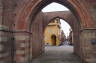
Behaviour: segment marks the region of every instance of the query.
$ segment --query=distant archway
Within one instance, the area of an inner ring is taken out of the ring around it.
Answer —
[[[65,20],[72,28],[73,30],[76,29],[80,29],[81,27],[79,22],[78,24],[78,21],[72,13],[73,12],[67,11],[61,11],[57,12],[44,12],[44,30],[45,28],[48,24],[49,23],[55,19],[57,18]],[[78,27],[79,28],[76,28],[74,27]],[[74,25],[75,23],[75,26]]]
[[[79,34],[80,28],[79,24],[76,20],[76,19],[73,15],[71,16],[70,15],[70,14],[63,16],[62,14],[64,13],[60,12],[62,13],[58,12],[57,13],[55,12],[51,12],[52,13],[50,18],[50,13],[48,15],[46,14],[48,17],[46,21],[46,18],[44,22],[47,22],[43,24],[45,24],[43,31],[44,32],[46,27],[47,27],[48,24],[56,19],[56,18],[64,20],[68,25],[69,23],[70,28],[71,26],[72,32],[72,40],[71,40],[73,44],[74,41],[74,47],[75,45],[74,49],[74,53],[75,53],[80,56],[80,54],[78,54],[77,47],[81,46],[80,45],[80,41]],[[65,18],[67,17],[73,17],[75,18],[70,18],[72,19],[68,18]],[[79,49],[81,48],[78,48],[79,52],[80,50]],[[59,17],[54,17],[57,16]],[[59,14],[61,15],[58,15]],[[53,16],[52,17],[52,15],[53,15]],[[50,21],[49,22],[49,20],[50,20]],[[74,26],[74,24],[75,24],[75,25]],[[65,17],[65,16],[66,16],[66,17]]]

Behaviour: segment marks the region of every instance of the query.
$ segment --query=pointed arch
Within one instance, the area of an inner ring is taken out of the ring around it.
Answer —
[[[19,14],[18,13],[17,20],[17,24],[16,29],[20,29],[24,30],[25,29],[30,30],[31,25],[34,20],[36,16],[40,11],[40,10],[46,6],[47,5],[53,2],[56,2],[60,4],[64,5],[69,8],[78,19],[78,21],[82,27],[83,28],[90,28],[94,25],[92,21],[92,18],[90,17],[90,13],[87,8],[84,4],[85,4],[85,1],[73,0],[49,0],[51,1],[47,0],[31,0],[27,3],[28,4],[21,9],[22,12]],[[24,28],[20,28],[21,24],[21,23],[18,22],[23,21],[22,27]],[[29,24],[30,22],[30,26],[28,26]],[[28,21],[27,23],[25,22]]]

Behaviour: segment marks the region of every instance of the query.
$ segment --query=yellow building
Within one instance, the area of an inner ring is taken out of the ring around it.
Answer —
[[[61,31],[60,28],[60,19],[56,18],[58,19],[56,19],[50,23],[48,25],[45,30],[44,35],[44,39],[45,45],[51,45],[56,46],[60,45],[60,41],[61,43],[60,38]]]

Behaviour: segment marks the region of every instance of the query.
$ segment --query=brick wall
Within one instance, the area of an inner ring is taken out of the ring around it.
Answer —
[[[8,63],[6,62],[12,63],[14,58],[14,43],[13,34],[11,32],[7,31],[0,31],[0,63]]]
[[[42,47],[43,43],[43,40],[42,42],[43,38],[43,22],[42,13],[41,13],[39,14],[38,15],[35,20],[32,24],[31,28],[32,26],[32,28],[30,32],[29,33],[26,29],[26,31],[22,31],[21,29],[21,31],[16,29],[14,32],[15,33],[15,37],[16,49],[16,53],[14,61],[16,61],[16,63],[27,63],[32,61],[32,56],[33,58],[39,56],[43,51],[43,45]]]
[[[83,43],[79,43],[83,46],[80,48],[82,48],[81,52],[82,54],[82,58],[84,62],[84,63],[88,62],[89,63],[96,63],[95,58],[96,60],[95,55],[96,54],[92,54],[95,52],[94,48],[95,44],[92,44],[92,43],[95,37],[96,40],[96,34],[95,36],[96,30],[94,29],[85,29],[81,31],[80,36],[80,41]]]
[[[15,59],[16,63],[27,63],[29,60],[29,56],[30,50],[29,49],[30,43],[29,39],[30,41],[29,36],[30,38],[30,33],[29,32],[25,32],[21,31],[23,32],[15,32],[15,38],[16,52]]]
[[[88,2],[89,10],[91,13],[94,23],[96,23],[96,0],[86,0],[87,4]],[[96,24],[94,27],[96,28]]]
[[[42,50],[43,46],[43,23],[42,14],[40,13],[36,18],[36,19],[32,24],[32,30],[31,28],[32,36],[32,54],[33,58],[38,56],[39,55],[43,52],[43,48]]]
[[[12,31],[14,20],[10,18],[13,17],[14,19],[13,15],[13,11],[12,4],[13,6],[12,2],[14,1],[10,2],[6,0],[7,1],[0,0],[0,63],[11,63],[15,61],[13,61],[14,59],[14,53],[15,55],[14,51],[15,51],[14,47],[15,43],[14,45],[14,40],[13,29]]]

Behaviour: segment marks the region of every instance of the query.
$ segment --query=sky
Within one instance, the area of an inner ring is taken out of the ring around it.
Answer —
[[[61,24],[61,28],[65,34],[66,38],[67,36],[68,38],[70,31],[71,28],[69,24],[62,19],[60,19]]]
[[[62,5],[54,2],[55,3],[52,3],[48,5],[44,8],[42,10],[43,12],[47,12],[60,11],[68,11],[69,9]]]
[[[43,7],[42,12],[48,12],[61,11],[69,11],[69,9],[62,5],[54,2],[48,5],[44,8]],[[68,36],[70,32],[69,29],[71,28],[69,24],[63,20],[61,18],[60,20],[61,24],[61,28],[65,34],[66,38]]]

